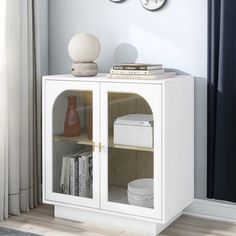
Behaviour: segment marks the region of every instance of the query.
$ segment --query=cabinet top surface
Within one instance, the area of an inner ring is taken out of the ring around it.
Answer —
[[[63,81],[71,81],[90,82],[100,82],[119,83],[134,83],[153,84],[161,84],[165,83],[174,82],[182,80],[186,80],[193,79],[193,76],[187,75],[179,75],[175,77],[171,78],[161,79],[154,80],[128,79],[108,79],[107,76],[109,74],[101,73],[96,76],[92,77],[76,77],[72,75],[68,74],[62,75],[55,75],[43,76],[43,80]]]

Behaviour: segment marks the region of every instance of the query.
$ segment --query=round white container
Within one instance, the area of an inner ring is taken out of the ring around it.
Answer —
[[[132,205],[142,207],[149,208],[153,208],[154,204],[154,199],[146,200],[138,200],[131,198],[133,197],[128,197],[128,201],[130,205]]]
[[[140,196],[140,195],[131,194],[131,193],[127,191],[128,197],[128,198],[132,198],[133,200],[142,201],[151,200],[155,197],[154,196],[153,194],[149,195],[144,195]]]
[[[133,181],[128,184],[128,192],[132,194],[141,196],[144,195],[153,195],[154,191],[154,180],[150,178],[145,178],[147,179],[138,179]]]

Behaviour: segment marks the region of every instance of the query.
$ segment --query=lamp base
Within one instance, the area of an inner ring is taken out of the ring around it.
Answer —
[[[74,63],[72,66],[71,71],[72,75],[76,76],[77,77],[87,77],[96,76],[98,72],[98,67],[96,63]]]

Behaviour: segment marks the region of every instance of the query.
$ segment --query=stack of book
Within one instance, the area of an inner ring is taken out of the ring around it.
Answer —
[[[93,173],[92,156],[92,152],[90,151],[82,151],[80,152],[71,154],[63,156],[62,163],[61,176],[59,193],[65,194],[83,197],[92,198],[92,187]]]
[[[159,79],[172,78],[176,76],[176,72],[165,72],[162,65],[158,64],[122,64],[118,65],[114,65],[110,72],[110,73],[107,78],[116,79],[146,79],[150,80],[154,79]]]

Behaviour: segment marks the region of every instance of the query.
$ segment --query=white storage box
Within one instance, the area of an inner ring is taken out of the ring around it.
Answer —
[[[132,114],[117,118],[114,123],[114,144],[123,145],[133,146],[144,147],[152,148],[153,146],[153,117],[152,115],[142,114]]]

